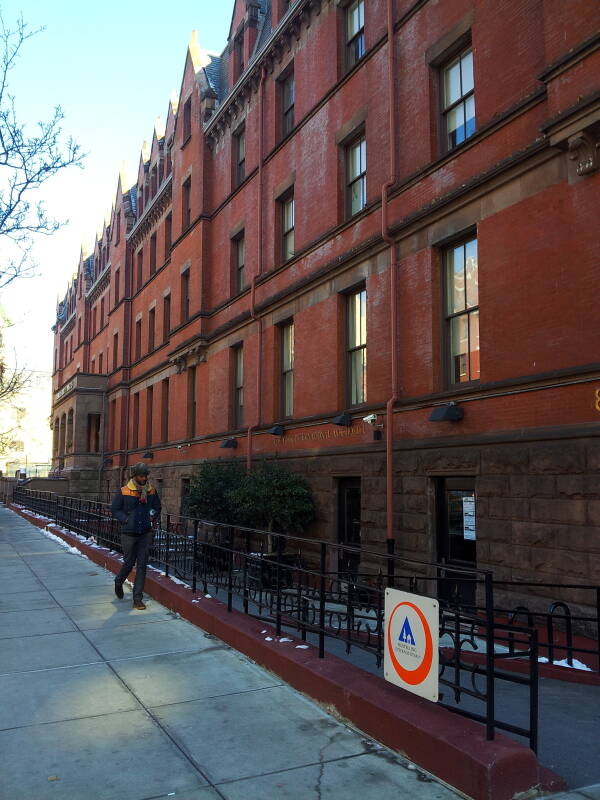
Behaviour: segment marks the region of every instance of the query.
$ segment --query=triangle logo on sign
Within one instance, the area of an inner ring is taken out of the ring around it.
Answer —
[[[399,641],[414,646],[416,643],[407,617],[406,617],[401,630],[399,637]]]

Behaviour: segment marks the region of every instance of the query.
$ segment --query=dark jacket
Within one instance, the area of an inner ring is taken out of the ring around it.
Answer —
[[[161,510],[161,505],[159,497],[154,487],[150,486],[147,493],[147,502],[141,502],[141,490],[132,488],[132,480],[114,496],[111,506],[112,516],[122,523],[122,532],[129,535],[142,535],[151,529],[151,519],[150,511],[154,510],[157,516]]]

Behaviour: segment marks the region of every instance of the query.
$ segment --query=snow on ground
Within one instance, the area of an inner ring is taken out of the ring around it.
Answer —
[[[572,664],[568,663],[567,659],[562,659],[564,660],[550,662],[555,666],[567,667],[568,668],[592,672],[593,670],[589,667],[576,659],[572,659]],[[550,663],[547,657],[539,657],[537,662],[544,663]]]

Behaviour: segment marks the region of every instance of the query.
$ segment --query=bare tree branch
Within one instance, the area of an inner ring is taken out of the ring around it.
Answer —
[[[81,166],[83,155],[79,146],[70,138],[63,143],[61,126],[64,116],[60,106],[55,107],[52,117],[47,121],[38,122],[36,134],[31,135],[19,121],[16,109],[15,96],[9,93],[9,73],[15,66],[24,44],[43,29],[31,30],[20,16],[13,28],[7,27],[0,12],[0,236],[12,241],[21,253],[15,258],[3,256],[0,262],[0,289],[18,277],[30,274],[33,268],[30,256],[32,237],[38,234],[52,235],[63,223],[47,215],[43,203],[35,200],[35,193],[47,180],[66,168],[74,165]]]

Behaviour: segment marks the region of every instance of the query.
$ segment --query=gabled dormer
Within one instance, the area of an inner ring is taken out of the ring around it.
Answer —
[[[271,0],[236,0],[233,11],[228,38],[227,54],[228,60],[228,83],[231,88],[238,81],[254,54],[261,33],[267,20],[270,28],[271,6]]]
[[[150,190],[149,195],[151,199],[155,197],[165,177],[164,173],[165,161],[164,156],[165,126],[161,117],[157,117],[155,121],[153,136],[150,148],[149,167],[149,180]]]
[[[165,129],[164,142],[165,157],[164,176],[167,177],[172,173],[172,149],[174,140],[178,102],[177,94],[174,89],[169,100]]]
[[[149,181],[148,177],[150,160],[150,151],[147,141],[144,140],[141,151],[136,184],[137,190],[137,215],[138,219],[142,216],[148,202],[149,196]]]

